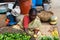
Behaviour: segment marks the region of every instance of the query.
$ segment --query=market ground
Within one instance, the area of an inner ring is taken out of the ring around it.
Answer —
[[[54,13],[58,18],[58,22],[57,27],[58,25],[59,36],[60,34],[60,7],[56,7],[58,8],[55,8],[52,10]]]
[[[57,27],[58,25],[59,36],[60,34],[60,0],[50,0],[52,1],[52,5],[50,6],[52,6],[51,11],[55,12],[54,13],[58,18],[58,22]]]

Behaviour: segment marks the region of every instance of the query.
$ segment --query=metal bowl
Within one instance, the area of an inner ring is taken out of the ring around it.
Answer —
[[[0,13],[4,13],[8,11],[8,5],[6,4],[0,4]]]

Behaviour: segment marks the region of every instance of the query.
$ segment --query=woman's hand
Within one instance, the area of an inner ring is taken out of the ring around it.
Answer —
[[[16,29],[21,30],[20,25],[18,23],[16,26],[15,24],[12,28]]]
[[[15,24],[12,28],[20,30],[20,26],[16,25]]]

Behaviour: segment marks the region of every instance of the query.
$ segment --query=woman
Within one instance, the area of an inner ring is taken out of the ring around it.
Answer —
[[[13,26],[13,28],[18,27],[18,25],[20,29],[25,29],[23,30],[27,32],[29,29],[31,31],[36,30],[40,30],[41,24],[40,19],[37,15],[37,10],[33,8],[32,8],[29,13],[29,15],[25,15],[24,17],[19,16],[21,17],[20,20],[17,25]]]

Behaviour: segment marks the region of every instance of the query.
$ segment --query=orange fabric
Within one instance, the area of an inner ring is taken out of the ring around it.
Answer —
[[[20,1],[19,5],[20,4],[21,13],[24,14],[28,14],[31,7],[32,2],[30,1],[32,0],[30,0],[23,2],[24,1]]]
[[[6,25],[8,24],[10,20],[8,19],[6,19],[6,23],[5,21]]]

